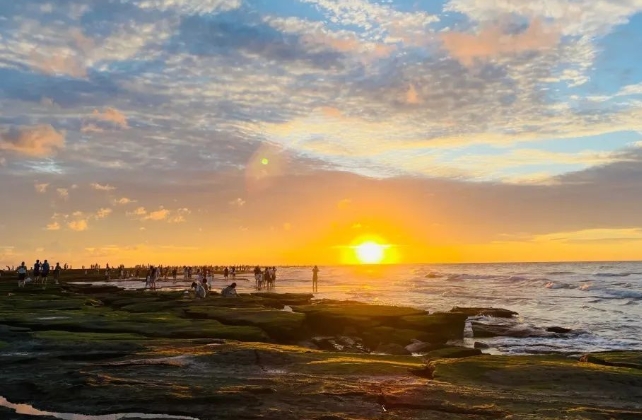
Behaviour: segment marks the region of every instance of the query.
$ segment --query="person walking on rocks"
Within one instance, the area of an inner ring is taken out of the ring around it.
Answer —
[[[312,280],[313,292],[318,292],[318,272],[320,271],[317,265],[316,267],[316,264],[312,270],[313,275]]]

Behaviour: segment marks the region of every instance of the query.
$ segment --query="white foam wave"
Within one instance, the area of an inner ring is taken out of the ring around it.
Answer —
[[[578,287],[576,286],[571,284],[560,282],[548,281],[545,285],[546,288],[551,289],[575,289]]]

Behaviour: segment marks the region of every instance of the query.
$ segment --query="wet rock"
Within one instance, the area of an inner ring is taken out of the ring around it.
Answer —
[[[429,351],[434,350],[439,346],[434,345],[430,343],[423,342],[419,340],[412,340],[413,342],[405,347],[406,350],[410,353],[421,353]]]
[[[335,351],[339,350],[336,342],[333,337],[314,337],[309,341],[319,349],[329,351]]]
[[[315,343],[310,340],[307,340],[296,343],[300,347],[301,347],[313,350],[318,350],[320,349]]]
[[[453,307],[450,312],[455,313],[461,313],[465,314],[470,317],[479,316],[487,316],[501,318],[511,318],[514,316],[518,315],[518,313],[510,310],[499,308],[493,308],[471,307]]]
[[[608,352],[592,353],[582,355],[579,360],[581,363],[589,363],[607,366],[619,367],[635,369],[642,369],[642,353],[635,351],[612,351]]]
[[[375,353],[380,353],[392,355],[408,355],[411,353],[405,348],[399,344],[391,343],[386,344],[381,344],[376,348]]]
[[[471,325],[473,332],[473,337],[480,338],[486,338],[502,336],[519,338],[530,337],[535,337],[549,336],[553,335],[544,330],[530,327],[520,324],[511,323],[503,324],[491,324],[472,321]]]
[[[426,358],[431,359],[462,358],[477,356],[482,354],[481,350],[477,349],[457,346],[453,346],[451,347],[447,347],[427,353]]]
[[[474,348],[477,349],[487,349],[491,347],[488,344],[480,342],[475,342],[474,344]]]
[[[550,327],[546,328],[546,331],[549,332],[561,334],[566,334],[572,332],[572,329],[565,328],[561,327]]]

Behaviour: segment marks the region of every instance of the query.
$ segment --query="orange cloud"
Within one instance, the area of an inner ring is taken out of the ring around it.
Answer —
[[[419,97],[418,93],[414,85],[410,85],[406,93],[406,103],[415,105],[420,103],[421,101]]]
[[[103,219],[109,216],[113,211],[111,208],[101,208],[96,212],[95,217],[97,219]]]
[[[108,184],[103,185],[98,183],[91,183],[90,186],[94,189],[100,191],[112,191],[116,189],[116,188]]]
[[[78,231],[84,231],[88,229],[88,225],[86,220],[82,219],[81,220],[77,220],[67,223],[67,225],[71,230]]]
[[[23,127],[12,129],[0,133],[0,150],[7,150],[34,157],[43,157],[51,155],[58,149],[62,149],[65,144],[65,137],[64,133],[58,132],[50,125],[37,125],[39,126]]]
[[[76,55],[65,54],[59,51],[50,56],[37,52],[32,52],[32,60],[33,58],[35,68],[44,73],[49,74],[63,74],[78,78],[83,78],[87,76],[86,67]]]
[[[99,120],[110,122],[122,128],[129,128],[127,117],[120,111],[114,108],[107,107],[102,113],[97,110],[94,110],[92,116]]]
[[[100,133],[104,132],[104,130],[96,125],[92,123],[83,123],[81,130],[82,133]]]
[[[161,209],[149,213],[142,219],[147,220],[151,220],[156,221],[165,220],[168,216],[170,212],[166,209],[161,208]]]
[[[60,230],[60,224],[57,222],[53,222],[49,224],[47,224],[46,229],[47,230],[51,231],[55,231]]]
[[[525,31],[515,34],[506,33],[504,27],[499,24],[482,28],[478,34],[471,34],[451,31],[442,35],[442,43],[451,55],[465,65],[470,66],[477,60],[489,59],[497,56],[518,54],[524,52],[550,49],[558,44],[560,37],[559,32],[550,27],[546,27],[540,20],[533,20]]]

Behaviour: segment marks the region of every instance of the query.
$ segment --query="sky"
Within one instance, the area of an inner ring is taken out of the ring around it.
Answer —
[[[370,240],[386,245],[386,263],[630,260],[642,258],[642,0],[220,0],[0,0],[0,265],[43,259],[72,264],[333,264],[354,262],[354,245]]]

